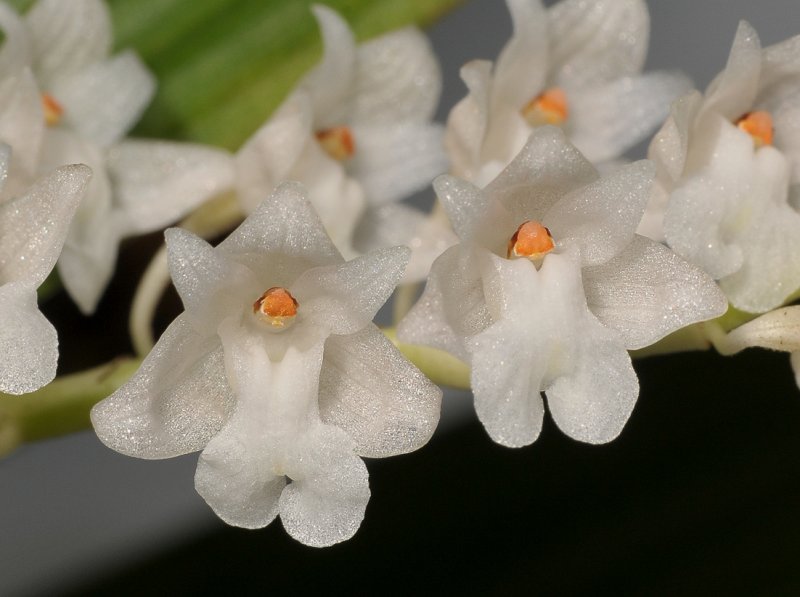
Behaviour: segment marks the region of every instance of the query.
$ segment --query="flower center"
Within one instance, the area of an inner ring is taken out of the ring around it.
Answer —
[[[526,258],[537,264],[541,262],[545,255],[553,250],[555,246],[552,236],[548,228],[544,227],[540,222],[533,220],[529,220],[520,225],[517,230],[512,236],[508,244],[507,258],[511,259],[518,258]]]
[[[561,125],[567,118],[569,113],[567,97],[564,91],[556,86],[545,90],[539,95],[530,100],[521,110],[522,115],[529,124],[534,127],[548,124],[555,125]]]
[[[286,288],[279,287],[272,287],[263,293],[263,295],[257,299],[253,305],[253,312],[261,319],[272,327],[278,330],[286,329],[294,323],[298,307],[298,303]]]
[[[339,161],[343,161],[353,156],[355,152],[355,142],[350,128],[346,126],[336,126],[331,128],[316,132],[317,139],[324,150],[333,158]]]
[[[64,111],[63,107],[50,95],[45,93],[41,97],[41,98],[45,121],[48,126],[55,126],[59,124],[62,115]]]
[[[752,137],[756,148],[772,144],[774,131],[772,116],[766,111],[753,111],[745,114],[736,121],[737,126]]]

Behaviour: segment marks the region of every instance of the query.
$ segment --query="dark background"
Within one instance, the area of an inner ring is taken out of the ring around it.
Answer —
[[[219,521],[192,488],[196,455],[158,462],[134,460],[105,449],[90,432],[23,447],[0,464],[0,595],[202,593],[257,594],[319,590],[334,594],[454,592],[500,594],[798,594],[800,582],[800,397],[785,355],[753,351],[727,360],[714,354],[688,354],[637,361],[642,396],[620,439],[602,448],[583,445],[564,437],[548,419],[542,437],[528,449],[512,450],[493,445],[474,418],[468,392],[450,392],[446,397],[442,427],[428,446],[413,455],[369,462],[372,495],[363,526],[351,541],[325,550],[309,549],[289,539],[277,521],[262,531],[233,530]],[[748,18],[768,45],[800,32],[800,4],[795,0],[674,0],[650,3],[653,24],[649,68],[682,68],[702,87],[723,67],[739,18]],[[83,319],[64,296],[44,307],[62,338],[62,370],[67,371],[117,352],[126,328],[128,299],[147,256],[158,244],[158,235],[125,243],[118,274],[95,319]],[[469,58],[494,58],[511,32],[508,17],[500,0],[473,0],[429,30],[446,78],[440,120],[465,91],[456,72]],[[178,307],[174,295],[165,301],[162,325]],[[89,329],[93,341],[79,344],[76,329],[84,337]]]

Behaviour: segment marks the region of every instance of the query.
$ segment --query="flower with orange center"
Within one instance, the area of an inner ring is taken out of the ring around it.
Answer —
[[[263,295],[257,299],[253,305],[253,312],[261,317],[273,327],[282,329],[292,324],[297,313],[298,306],[298,302],[287,289],[280,287],[272,287],[263,293]]]
[[[539,222],[534,220],[529,220],[520,225],[509,241],[507,255],[509,259],[514,257],[521,258],[527,258],[534,262],[541,261],[547,253],[551,252],[555,247],[552,236],[549,230]]]
[[[539,126],[547,124],[556,125],[560,125],[564,123],[568,117],[569,112],[566,92],[557,87],[546,90],[528,102],[521,111],[523,116],[530,126]]]
[[[346,126],[337,126],[319,131],[315,135],[323,149],[333,158],[339,161],[343,161],[353,156],[355,152],[355,142],[350,128]]]
[[[753,111],[744,115],[735,122],[738,128],[749,134],[753,139],[756,149],[766,145],[772,145],[774,132],[773,121],[770,113],[766,111]]]

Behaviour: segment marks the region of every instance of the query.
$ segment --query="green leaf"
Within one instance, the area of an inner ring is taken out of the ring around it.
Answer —
[[[159,80],[159,90],[151,106],[134,132],[138,136],[167,137],[209,143],[235,150],[262,124],[306,71],[315,64],[321,54],[319,32],[310,11],[310,0],[110,0],[118,48],[134,47]],[[351,25],[360,40],[410,24],[428,24],[462,0],[331,0],[326,3],[340,12]]]

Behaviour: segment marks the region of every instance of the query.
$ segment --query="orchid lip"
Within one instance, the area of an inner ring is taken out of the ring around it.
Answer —
[[[268,324],[270,329],[274,331],[281,331],[291,326],[295,321],[299,305],[297,301],[286,288],[279,287],[272,287],[265,291],[253,304],[253,313],[263,322]]]

